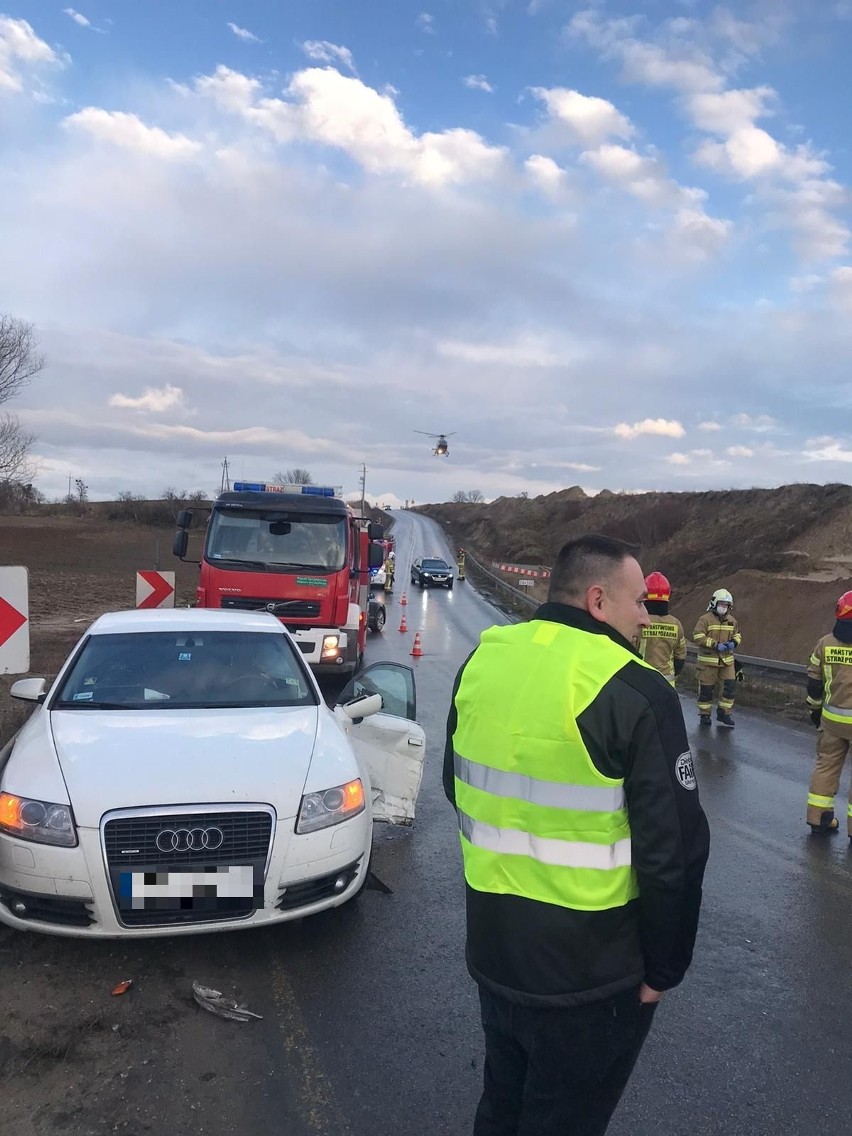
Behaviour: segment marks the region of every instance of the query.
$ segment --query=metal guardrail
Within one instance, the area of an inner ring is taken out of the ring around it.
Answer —
[[[498,594],[512,601],[514,608],[506,613],[511,616],[518,615],[518,607],[524,612],[532,612],[538,607],[540,601],[528,595],[520,589],[512,586],[479,563],[470,553],[466,550],[466,574],[469,574],[470,566],[474,567],[474,575],[484,577]],[[793,676],[804,676],[807,671],[806,665],[782,660],[775,660],[741,654],[737,654],[737,659],[744,665],[753,667],[789,678]],[[689,657],[696,655],[698,649],[693,644],[688,644],[687,649]]]

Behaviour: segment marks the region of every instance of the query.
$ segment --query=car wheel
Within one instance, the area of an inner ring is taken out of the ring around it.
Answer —
[[[386,622],[386,614],[384,608],[380,608],[376,615],[375,619],[372,626],[372,630],[375,632],[382,632]]]
[[[449,581],[447,584],[447,588],[448,590],[452,590],[453,586],[453,581]]]

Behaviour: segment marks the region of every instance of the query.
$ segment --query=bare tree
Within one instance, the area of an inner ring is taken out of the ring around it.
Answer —
[[[451,496],[451,501],[455,503],[467,503],[467,492],[463,490],[458,490]]]
[[[37,351],[37,344],[32,325],[6,314],[0,314],[0,405],[15,397],[28,383],[31,377],[41,371],[45,362],[44,356]],[[0,417],[0,480],[29,480],[34,472],[25,460],[35,437],[23,429],[17,417],[3,413]]]
[[[476,489],[467,490],[467,501],[470,503],[482,503],[484,500],[484,496],[480,490]]]
[[[457,503],[480,503],[484,501],[484,497],[481,491],[476,488],[471,490],[459,490],[454,493],[451,500]]]
[[[312,476],[308,470],[296,467],[276,474],[273,479],[273,483],[278,484],[303,484],[310,485],[314,484]]]

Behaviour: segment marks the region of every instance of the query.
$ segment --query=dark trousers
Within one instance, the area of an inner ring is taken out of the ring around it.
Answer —
[[[656,1006],[639,1004],[638,988],[602,1001],[574,1008],[546,1009],[516,1005],[479,987],[486,1046],[483,1093],[474,1122],[474,1136],[602,1136],[624,1090],[651,1025]]]

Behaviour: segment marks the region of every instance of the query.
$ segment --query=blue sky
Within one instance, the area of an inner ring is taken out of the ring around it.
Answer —
[[[0,11],[0,309],[36,323],[49,365],[10,409],[36,434],[37,485],[54,496],[80,475],[95,498],[174,487],[213,489],[223,456],[252,479],[295,465],[353,491],[363,461],[372,493],[385,499],[442,500],[461,488],[479,488],[488,498],[582,484],[588,491],[719,487],[848,480],[852,451],[848,370],[852,300],[848,62],[852,40],[852,1],[764,0],[724,4],[670,0],[565,3],[560,0],[447,0],[420,5],[391,0],[292,0],[286,4],[194,0],[63,5],[8,2]],[[434,460],[415,430],[456,431],[448,461]]]

